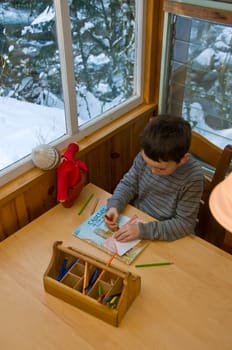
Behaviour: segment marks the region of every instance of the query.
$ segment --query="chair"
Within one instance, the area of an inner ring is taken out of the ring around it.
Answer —
[[[202,167],[205,175],[205,184],[200,206],[196,229],[196,234],[206,240],[223,249],[223,247],[226,231],[214,218],[211,213],[209,207],[209,197],[214,187],[225,178],[226,174],[230,171],[230,164],[232,157],[232,145],[228,145],[222,150],[197,132],[192,131],[192,140],[190,148],[190,152],[202,163]]]

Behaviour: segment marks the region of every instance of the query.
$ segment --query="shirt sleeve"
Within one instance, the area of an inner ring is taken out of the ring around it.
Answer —
[[[138,175],[141,169],[141,165],[142,163],[140,158],[140,154],[138,154],[135,158],[133,163],[131,167],[127,173],[125,174],[116,187],[113,194],[111,198],[108,199],[107,204],[107,208],[113,207],[117,209],[120,214],[121,212],[125,206],[136,198],[138,191]]]
[[[154,221],[146,223],[139,223],[139,239],[160,240],[166,240],[171,241],[176,240],[194,232],[196,224],[196,219],[198,214],[202,192],[203,182],[201,176],[190,183],[185,188],[181,194],[179,200],[177,204],[176,211],[175,215],[171,218],[166,220],[160,221]]]

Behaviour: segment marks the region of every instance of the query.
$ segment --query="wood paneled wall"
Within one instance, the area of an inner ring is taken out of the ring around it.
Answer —
[[[79,143],[80,150],[77,156],[86,163],[89,169],[88,176],[88,181],[93,183],[110,192],[112,192],[114,188],[124,173],[128,170],[132,163],[134,157],[139,150],[139,134],[155,111],[155,106],[151,105],[142,107],[133,114],[129,114],[105,127],[101,130],[86,138]],[[57,204],[56,197],[56,170],[45,171],[35,168],[24,175],[4,186],[0,190],[0,240],[4,239],[52,207]]]

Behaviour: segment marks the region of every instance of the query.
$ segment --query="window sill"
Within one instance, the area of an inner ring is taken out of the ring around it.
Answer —
[[[119,130],[122,130],[127,127],[129,123],[143,115],[147,113],[152,113],[157,110],[157,106],[154,104],[150,104],[148,105],[144,104],[129,112],[88,136],[84,138],[78,142],[80,149],[79,153],[80,157],[84,155],[90,151],[99,144],[103,142],[107,139],[113,136],[119,132]],[[45,171],[34,167],[16,178],[2,186],[0,190],[0,201],[3,205],[4,201],[8,201],[15,196],[16,194],[26,190],[28,188],[33,185],[33,186],[40,181],[40,178],[44,176]]]

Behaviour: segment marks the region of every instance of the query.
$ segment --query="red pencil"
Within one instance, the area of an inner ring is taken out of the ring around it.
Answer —
[[[111,218],[106,214],[105,213],[105,217],[107,220],[112,222]],[[116,227],[116,230],[119,230],[119,226],[116,224],[115,223]]]

